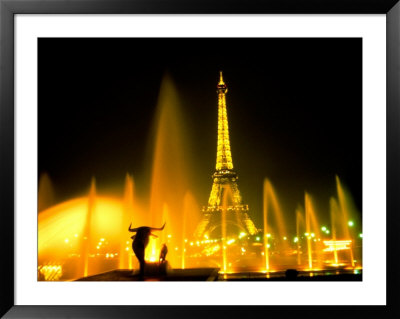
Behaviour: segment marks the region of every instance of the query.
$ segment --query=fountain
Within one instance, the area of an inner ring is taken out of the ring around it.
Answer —
[[[332,235],[332,239],[335,243],[337,239],[337,230],[336,232],[337,226],[337,222],[339,211],[338,205],[336,199],[332,197],[330,200],[330,213],[331,221]],[[334,265],[339,265],[338,257],[338,253],[336,245],[335,244],[333,248],[334,260]]]
[[[52,183],[48,174],[46,173],[42,173],[39,180],[38,195],[38,211],[42,211],[50,207],[55,204],[55,198]]]
[[[268,239],[272,238],[271,224],[268,217],[270,211],[269,207],[272,206],[272,210],[274,214],[277,231],[278,236],[274,236],[279,244],[282,244],[281,249],[283,252],[288,250],[287,235],[285,224],[283,218],[283,213],[280,207],[278,199],[275,191],[269,179],[265,178],[264,181],[263,204],[264,230],[264,246],[265,268],[266,272],[270,271],[270,254],[269,249],[271,246]]]
[[[109,197],[96,195],[95,184],[93,180],[89,196],[69,200],[51,207],[39,213],[38,218],[38,267],[45,272],[62,267],[63,278],[68,279],[76,278],[119,267],[115,262],[120,251],[120,242],[125,239],[125,234],[121,233],[123,210],[122,201]],[[106,261],[105,254],[109,254]]]
[[[84,271],[83,272],[85,277],[88,276],[89,264],[89,250],[91,245],[92,238],[91,234],[92,226],[92,216],[94,212],[96,203],[96,185],[95,180],[93,177],[91,184],[88,200],[88,207],[87,211],[85,224],[82,236],[81,237],[82,252],[83,266]]]
[[[123,202],[123,209],[122,225],[128,225],[131,220],[138,220],[138,216],[134,215],[134,182],[133,178],[130,174],[126,174],[124,193]],[[120,245],[119,260],[119,269],[133,269],[133,255],[130,249],[126,251],[126,244],[130,245],[130,241],[121,241]]]
[[[192,214],[195,212],[199,212],[199,208],[197,205],[194,197],[190,191],[186,191],[183,201],[183,217],[182,221],[181,252],[181,268],[185,270],[186,264],[186,254],[188,242],[188,237],[191,237],[191,233],[193,232],[193,226],[191,225],[196,225],[198,222],[198,216],[196,220],[196,214]],[[188,224],[189,218],[192,222]]]
[[[295,215],[296,213],[296,238],[295,236],[294,241],[296,244],[297,263],[297,267],[301,265],[301,255],[300,237],[300,226],[303,226],[303,228],[305,227],[304,223],[304,219],[303,214],[301,211],[301,207],[298,207],[296,210]]]
[[[221,237],[222,241],[221,245],[222,253],[222,269],[223,273],[227,273],[227,262],[228,264],[227,257],[227,231],[226,218],[228,206],[227,202],[228,200],[228,195],[229,187],[227,187],[224,191],[222,206],[221,215]]]
[[[38,202],[38,280],[64,280],[81,278],[115,269],[138,270],[138,264],[131,248],[131,235],[127,231],[130,222],[133,227],[144,225],[159,227],[166,221],[166,227],[157,238],[151,238],[144,258],[150,263],[158,262],[161,245],[167,244],[169,251],[167,259],[172,268],[219,267],[225,280],[236,273],[263,274],[267,278],[291,268],[307,272],[313,277],[316,271],[334,268],[361,269],[361,248],[356,243],[356,239],[360,242],[361,234],[359,213],[352,202],[351,196],[337,175],[332,181],[336,183],[337,194],[332,194],[325,210],[318,210],[310,193],[304,192],[304,203],[292,212],[284,211],[275,189],[268,178],[264,178],[262,195],[263,207],[262,212],[251,212],[254,216],[258,214],[264,218],[262,228],[256,228],[247,216],[248,206],[242,204],[238,189],[232,190],[229,183],[223,184],[221,200],[212,207],[214,213],[219,212],[217,223],[199,238],[194,235],[202,218],[197,198],[191,191],[195,182],[191,179],[188,155],[184,152],[188,148],[178,95],[168,75],[162,82],[155,115],[155,125],[152,132],[153,158],[149,168],[151,172],[149,193],[140,198],[134,190],[142,186],[135,184],[133,175],[126,174],[123,193],[102,195],[93,177],[87,192],[80,197],[55,204],[52,186],[48,174],[40,178]],[[319,223],[329,212],[330,224],[325,226]],[[287,232],[292,223],[296,233]],[[231,179],[237,176],[228,169]]]
[[[311,270],[316,269],[313,266],[313,258],[312,253],[315,249],[317,256],[317,261],[318,267],[316,268],[321,268],[321,250],[317,247],[313,249],[313,246],[318,246],[317,240],[320,239],[319,223],[318,223],[315,210],[310,196],[306,191],[305,196],[305,210],[306,232],[305,234],[307,242],[308,262],[308,269]]]
[[[340,207],[340,209],[342,217],[342,228],[344,232],[344,237],[351,241],[349,250],[351,263],[352,267],[354,267],[353,244],[353,239],[350,233],[349,224],[350,220],[350,216],[348,196],[345,195],[345,192],[343,187],[338,176],[336,176],[336,180],[337,190]]]
[[[140,209],[136,204],[133,176],[126,174],[124,196],[101,196],[97,194],[95,179],[92,180],[88,196],[69,200],[53,206],[52,189],[48,175],[44,175],[40,180],[39,193],[39,246],[38,259],[40,271],[45,272],[50,266],[63,269],[63,278],[68,279],[91,275],[98,272],[116,268],[125,269],[137,268],[137,263],[131,250],[130,236],[126,231],[131,221],[133,226],[150,224],[159,227],[166,220],[167,226],[158,239],[151,239],[146,254],[146,259],[153,262],[158,260],[161,243],[167,243],[171,252],[168,260],[171,265],[184,267],[184,248],[181,243],[186,233],[193,230],[195,226],[185,224],[188,219],[197,224],[199,217],[198,207],[189,190],[189,178],[188,161],[184,151],[184,136],[182,115],[179,109],[179,102],[176,91],[170,79],[167,75],[162,82],[156,110],[154,133],[155,138],[150,190],[148,200],[148,209]],[[65,244],[60,248],[60,243]]]
[[[189,161],[184,151],[187,147],[185,148],[184,131],[182,114],[180,110],[180,103],[174,86],[170,78],[167,76],[162,80],[156,113],[156,125],[154,147],[154,153],[150,191],[149,204],[149,212],[150,216],[148,223],[158,227],[166,221],[166,228],[163,232],[162,236],[170,236],[167,241],[170,251],[178,252],[181,245],[183,212],[184,212],[183,199],[189,187],[189,172],[188,165]],[[151,259],[158,260],[158,252],[162,243],[158,240],[151,239],[150,245],[152,254]],[[177,254],[169,254],[169,261],[171,265],[176,267],[182,263],[181,258],[177,258]],[[168,218],[170,220],[162,220],[163,216]]]

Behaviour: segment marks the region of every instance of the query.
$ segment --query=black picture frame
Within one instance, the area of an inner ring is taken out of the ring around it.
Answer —
[[[399,149],[400,125],[400,62],[400,5],[397,0],[269,0],[265,1],[249,0],[245,1],[199,0],[133,0],[129,1],[113,0],[69,0],[38,1],[0,0],[0,163],[0,209],[2,229],[0,243],[2,243],[0,280],[1,300],[0,315],[10,318],[129,318],[159,318],[163,317],[200,318],[208,317],[223,318],[235,318],[254,316],[309,318],[320,316],[324,318],[352,318],[366,316],[377,318],[400,318],[399,296],[398,289],[400,282],[397,273],[399,238],[395,231],[399,226],[399,207],[398,192],[400,185],[399,171],[400,155]],[[387,306],[202,306],[25,306],[15,305],[14,270],[14,132],[14,19],[16,14],[123,14],[233,14],[385,14],[387,23],[387,145],[387,278],[381,278],[387,282]]]

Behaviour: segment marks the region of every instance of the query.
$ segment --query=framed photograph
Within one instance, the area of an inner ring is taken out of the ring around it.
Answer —
[[[256,311],[257,315],[306,317],[312,311],[329,317],[373,314],[389,318],[399,316],[396,287],[396,246],[398,169],[399,4],[395,1],[371,1],[367,4],[349,1],[320,4],[305,0],[276,2],[186,3],[171,0],[164,3],[131,1],[71,2],[60,1],[38,2],[1,1],[1,179],[1,210],[5,229],[2,233],[2,303],[1,314],[8,318],[31,317],[170,317],[241,316]]]

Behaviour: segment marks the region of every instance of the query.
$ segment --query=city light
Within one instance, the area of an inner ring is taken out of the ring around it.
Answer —
[[[329,251],[348,250],[351,248],[349,247],[352,241],[350,240],[338,240],[336,241],[324,241],[324,244],[328,247],[323,250],[327,252]]]
[[[62,266],[60,265],[42,265],[44,266],[39,266],[38,269],[39,273],[44,277],[44,280],[49,281],[55,281],[60,279],[62,275]]]

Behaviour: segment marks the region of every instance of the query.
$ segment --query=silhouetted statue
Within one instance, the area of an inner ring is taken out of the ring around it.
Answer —
[[[136,256],[139,261],[140,267],[140,277],[144,277],[145,259],[145,249],[149,242],[149,236],[158,237],[150,232],[155,231],[160,231],[164,229],[166,223],[160,228],[156,228],[144,226],[136,228],[131,229],[131,223],[129,227],[129,232],[136,232],[136,234],[130,238],[134,239],[132,243],[132,248]]]
[[[161,264],[166,261],[166,256],[168,252],[168,248],[167,248],[166,244],[163,244],[161,249],[159,259],[159,263]]]
[[[286,279],[289,280],[293,281],[296,280],[299,272],[295,269],[287,269],[285,273]]]

